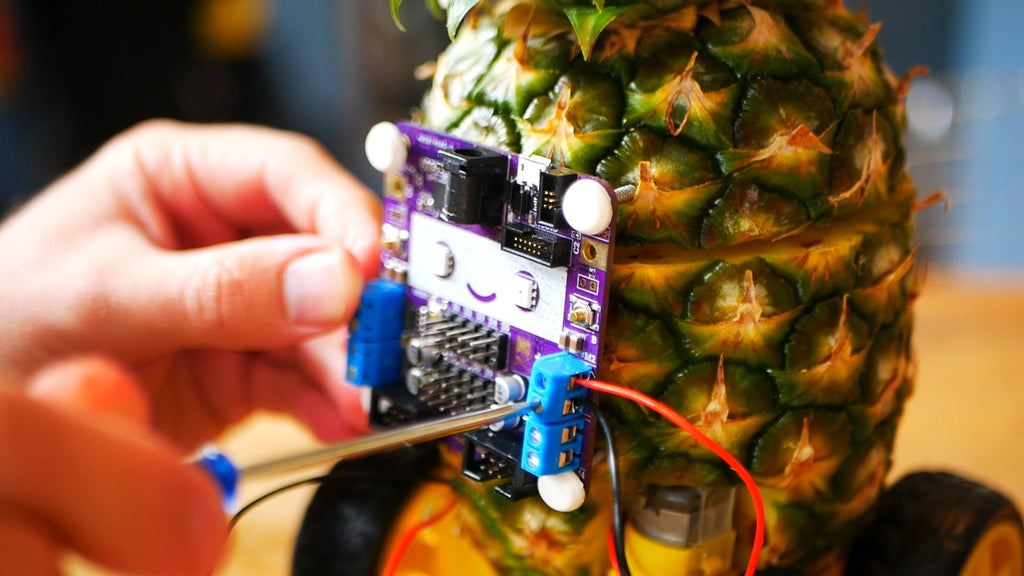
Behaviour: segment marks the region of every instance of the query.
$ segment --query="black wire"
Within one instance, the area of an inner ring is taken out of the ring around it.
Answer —
[[[631,576],[627,561],[625,548],[624,535],[625,517],[622,500],[622,490],[618,465],[618,460],[611,426],[596,404],[589,400],[584,400],[582,405],[592,412],[606,439],[609,471],[613,494],[612,505],[614,551],[619,567],[619,576]]]
[[[402,477],[386,476],[378,474],[368,474],[356,472],[339,471],[333,471],[328,474],[301,479],[278,487],[257,497],[248,503],[235,513],[229,521],[228,526],[229,533],[234,529],[244,515],[248,513],[253,508],[271,498],[287,491],[309,484],[321,484],[327,481],[336,479],[365,480],[376,479],[392,481],[407,482],[411,484],[428,483],[450,484],[450,482],[442,479],[431,477],[412,477],[406,476]]]
[[[228,527],[229,534],[234,529],[243,516],[253,508],[267,500],[282,493],[308,484],[322,483],[332,477],[330,474],[313,477],[309,477],[292,482],[276,488],[255,498],[244,506],[233,515],[229,522]]]

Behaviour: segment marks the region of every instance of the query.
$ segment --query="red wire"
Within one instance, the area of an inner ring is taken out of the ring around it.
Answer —
[[[613,572],[619,576],[622,574],[617,555],[615,551],[615,533],[614,528],[610,528],[608,535],[608,544],[609,558]]]
[[[395,576],[398,568],[408,549],[419,534],[425,529],[443,519],[447,514],[453,510],[457,502],[453,497],[442,509],[432,516],[411,527],[408,531],[403,534],[382,572],[381,576]]]
[[[635,390],[592,379],[576,379],[575,382],[590,389],[627,399],[642,405],[658,413],[685,431],[729,465],[739,476],[747,488],[754,503],[756,525],[752,553],[746,569],[745,576],[754,576],[764,542],[765,530],[765,514],[763,500],[753,477],[737,459],[723,447],[705,435],[690,422],[666,405]]]

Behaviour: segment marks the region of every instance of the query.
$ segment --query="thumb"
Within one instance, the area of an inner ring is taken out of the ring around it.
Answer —
[[[130,316],[141,334],[156,334],[165,345],[237,350],[281,347],[347,322],[357,306],[362,284],[360,266],[347,251],[327,245],[314,236],[288,235],[254,238],[187,251],[165,253],[145,267],[135,267],[142,277],[135,276],[136,287],[129,288],[138,305]]]

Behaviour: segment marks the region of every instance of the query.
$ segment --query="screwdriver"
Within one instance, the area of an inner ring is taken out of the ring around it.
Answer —
[[[222,493],[225,508],[230,510],[236,506],[237,486],[242,478],[248,479],[295,470],[326,462],[353,459],[473,430],[497,421],[519,415],[529,410],[536,410],[540,404],[523,401],[470,412],[373,434],[239,468],[224,454],[215,448],[204,449],[194,464],[205,470],[217,483]]]

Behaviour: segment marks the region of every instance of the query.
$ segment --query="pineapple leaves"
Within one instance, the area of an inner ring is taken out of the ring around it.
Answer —
[[[405,33],[406,29],[400,19],[399,10],[403,0],[389,0],[390,7],[392,18],[397,28]],[[438,2],[438,0],[427,0],[426,5],[429,12],[435,17],[440,19],[443,15],[443,11]],[[456,29],[458,25],[456,24]]]
[[[439,20],[444,18],[444,10],[439,4],[439,0],[426,0],[426,6],[431,15]]]
[[[454,39],[457,31],[460,25],[466,16],[481,0],[450,0],[447,10],[447,30],[450,38]]]
[[[402,31],[406,31],[405,26],[401,23],[399,15],[399,9],[403,1],[404,0],[390,0],[390,7],[392,18],[396,26]]]
[[[564,10],[576,33],[584,59],[589,60],[592,49],[602,31],[616,19],[631,8],[627,7],[605,8],[603,2],[595,2],[595,8],[579,7],[569,7]]]

